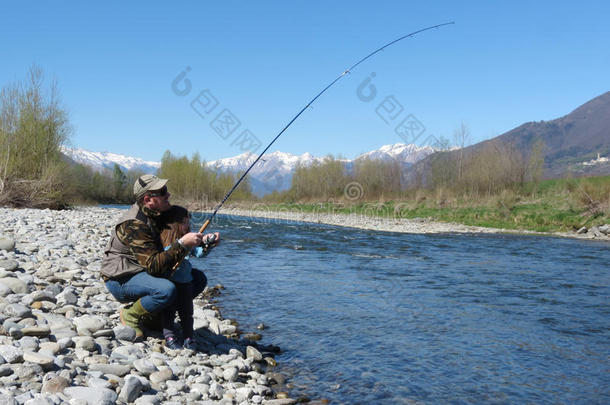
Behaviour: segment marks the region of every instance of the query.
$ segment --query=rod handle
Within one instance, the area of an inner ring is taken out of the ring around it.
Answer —
[[[203,233],[206,228],[207,228],[210,223],[210,219],[207,219],[203,224],[199,230],[199,233]]]

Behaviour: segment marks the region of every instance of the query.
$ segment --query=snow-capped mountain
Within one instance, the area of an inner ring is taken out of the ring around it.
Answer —
[[[150,161],[146,161],[142,159],[109,152],[93,152],[78,148],[73,149],[71,148],[61,147],[62,153],[75,162],[88,166],[98,171],[102,171],[104,168],[113,169],[116,162],[124,171],[133,170],[139,170],[148,173],[156,173],[160,166],[160,162]]]
[[[319,162],[323,160],[308,153],[297,155],[277,151],[264,155],[261,159],[252,169],[249,174],[253,192],[257,195],[261,196],[276,191],[282,191],[290,188],[293,173],[297,165],[308,166],[315,162]],[[208,162],[208,166],[222,172],[240,173],[244,172],[256,159],[258,155],[248,152],[231,158],[225,158],[214,161]]]
[[[430,146],[425,146],[421,147],[413,144],[400,144],[389,145],[385,145],[376,150],[359,155],[356,160],[364,158],[375,160],[395,160],[402,163],[412,164],[424,158],[434,152],[436,150]]]
[[[297,165],[308,166],[316,162],[322,162],[324,158],[316,157],[308,153],[298,155],[278,151],[264,155],[261,159],[252,169],[248,176],[254,194],[261,196],[276,191],[282,191],[290,188],[293,174]],[[108,168],[112,169],[115,163],[125,170],[138,169],[148,173],[155,173],[160,166],[160,162],[145,161],[141,159],[107,152],[92,152],[82,149],[76,149],[62,148],[63,153],[74,161],[87,165],[97,170]],[[433,148],[429,146],[420,147],[416,145],[396,144],[392,145],[385,145],[376,150],[361,154],[353,160],[342,160],[350,171],[356,160],[369,158],[375,160],[398,161],[404,169],[434,152]],[[242,173],[254,162],[258,155],[247,152],[233,157],[208,162],[207,166],[221,172]]]

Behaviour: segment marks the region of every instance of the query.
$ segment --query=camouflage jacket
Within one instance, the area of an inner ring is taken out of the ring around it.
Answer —
[[[159,237],[160,228],[159,219],[160,213],[146,208],[140,209],[135,203],[130,210],[124,215],[114,229],[110,240],[105,250],[101,268],[102,276],[106,279],[116,278],[145,271],[154,276],[161,277],[167,277],[176,263],[181,262],[188,253],[188,249],[177,242],[173,242],[169,249],[164,250]]]

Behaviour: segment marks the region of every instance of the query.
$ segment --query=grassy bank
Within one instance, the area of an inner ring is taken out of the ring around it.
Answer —
[[[549,180],[534,184],[528,184],[516,191],[504,191],[496,195],[475,198],[454,195],[445,190],[436,190],[432,191],[420,190],[407,193],[403,198],[386,201],[349,201],[278,203],[261,203],[253,204],[247,208],[275,211],[293,211],[313,213],[340,213],[389,218],[427,218],[438,221],[458,223],[468,225],[509,229],[514,230],[529,230],[542,232],[569,231],[578,229],[583,226],[590,227],[610,222],[610,176],[586,178]]]

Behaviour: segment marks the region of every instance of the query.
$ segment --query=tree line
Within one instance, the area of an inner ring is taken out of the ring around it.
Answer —
[[[61,152],[61,148],[68,144],[72,131],[67,111],[60,101],[57,83],[46,86],[42,69],[37,66],[31,66],[24,80],[5,85],[0,92],[0,206],[48,208],[58,209],[85,203],[111,203],[126,204],[133,203],[133,184],[143,172],[135,170],[126,171],[117,165],[99,170],[71,161]],[[206,166],[197,153],[190,158],[174,156],[168,150],[163,156],[159,175],[171,179],[170,190],[176,198],[191,201],[219,201],[235,182],[235,175],[217,172]],[[246,180],[233,195],[234,200],[252,198],[249,184]]]

